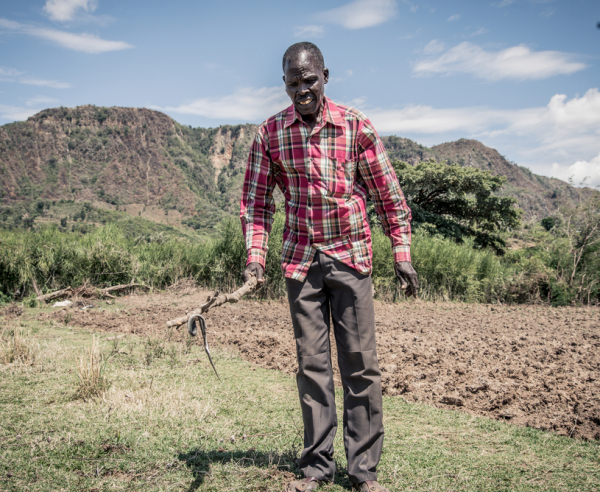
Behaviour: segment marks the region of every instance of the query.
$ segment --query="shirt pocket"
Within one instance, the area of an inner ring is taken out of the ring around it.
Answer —
[[[328,194],[337,198],[349,198],[352,193],[356,175],[357,161],[352,160],[329,158],[329,164],[332,171],[331,175],[333,179],[328,180]]]

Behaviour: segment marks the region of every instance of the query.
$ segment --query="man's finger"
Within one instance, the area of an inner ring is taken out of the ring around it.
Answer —
[[[409,284],[408,283],[405,278],[403,274],[399,273],[397,275],[401,283],[401,288],[402,290],[406,290]]]
[[[409,298],[411,296],[417,297],[418,289],[418,282],[419,281],[414,278],[409,277],[410,286],[409,290],[411,294],[407,294]]]
[[[413,290],[417,290],[419,289],[419,285],[418,278],[416,275],[411,275],[408,280],[409,280],[410,283]]]

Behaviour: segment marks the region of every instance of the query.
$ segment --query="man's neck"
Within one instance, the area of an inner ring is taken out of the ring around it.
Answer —
[[[322,119],[324,111],[325,102],[325,98],[323,96],[319,110],[315,113],[308,115],[301,115],[302,120],[307,124],[312,131],[315,127]]]

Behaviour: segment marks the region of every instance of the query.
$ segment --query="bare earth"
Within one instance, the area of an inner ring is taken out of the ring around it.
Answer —
[[[550,308],[546,306],[500,306],[421,302],[388,304],[376,302],[376,323],[379,358],[385,395],[399,395],[409,402],[422,402],[441,408],[449,408],[584,439],[600,439],[600,310],[596,308]],[[209,343],[236,351],[243,358],[261,367],[296,373],[295,343],[286,300],[261,302],[245,300],[237,304],[228,304],[215,309],[206,314]],[[76,307],[40,314],[41,318],[50,318],[70,325],[114,332],[144,334],[161,337],[167,334],[166,321],[187,313],[206,300],[207,293],[183,284],[167,293],[122,297],[118,302],[125,307],[117,312],[94,308],[84,311]],[[170,335],[177,337],[187,335],[185,326]],[[336,363],[334,367],[336,385],[342,385]],[[337,355],[332,343],[334,361]]]

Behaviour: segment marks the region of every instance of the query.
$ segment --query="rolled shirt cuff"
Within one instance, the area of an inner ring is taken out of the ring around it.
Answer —
[[[266,259],[266,251],[258,248],[252,248],[246,253],[248,254],[246,266],[250,263],[255,262],[259,263],[265,269]]]
[[[400,262],[411,262],[410,246],[396,246],[392,248],[395,263]]]

